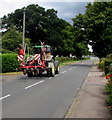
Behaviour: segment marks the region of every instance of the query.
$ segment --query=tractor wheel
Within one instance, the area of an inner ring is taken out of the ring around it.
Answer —
[[[55,72],[57,74],[59,74],[60,69],[59,65],[58,65]]]
[[[55,68],[54,63],[51,69],[50,68],[50,73],[53,78],[55,75]]]
[[[33,77],[33,73],[31,72],[29,72],[27,73],[28,77]]]

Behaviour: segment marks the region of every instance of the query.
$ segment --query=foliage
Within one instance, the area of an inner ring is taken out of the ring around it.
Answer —
[[[105,74],[111,73],[112,71],[112,60],[108,59],[106,59],[105,62]]]
[[[72,59],[68,57],[56,57],[56,60],[60,61],[58,62],[60,63],[73,60],[74,59]]]
[[[17,52],[18,45],[21,43],[22,43],[22,33],[17,31],[16,28],[17,27],[11,27],[7,32],[3,34],[2,41],[2,53],[11,53],[11,51],[13,51]],[[30,39],[26,38],[25,41],[29,46],[30,44]]]
[[[85,14],[82,15],[82,14],[77,15],[76,18],[73,18],[73,25],[75,33],[80,40],[84,41],[91,45],[92,45],[92,47],[94,52],[99,58],[106,57],[106,55],[112,53],[112,21],[112,2],[94,2],[93,4],[89,3],[86,7],[86,11]]]
[[[17,31],[18,30],[21,34],[23,27],[23,13],[24,9],[25,9],[25,17],[26,15],[25,24],[25,37],[31,39],[30,44],[31,46],[36,44],[39,45],[41,41],[46,43],[44,44],[48,44],[52,46],[54,50],[54,54],[56,55],[60,55],[67,56],[71,53],[72,54],[76,54],[81,57],[84,53],[84,55],[88,53],[87,44],[83,43],[85,42],[80,43],[81,36],[81,34],[79,39],[76,39],[79,37],[78,34],[74,36],[74,32],[72,27],[69,23],[62,19],[58,18],[57,13],[57,11],[53,9],[49,9],[45,10],[45,8],[41,7],[37,4],[34,4],[30,5],[25,8],[19,9],[15,10],[14,13],[8,14],[8,15],[3,17],[2,20],[2,27],[9,29],[11,26],[15,26]],[[14,47],[15,42],[14,44],[9,45],[13,47],[10,47],[10,51],[16,48],[16,44]],[[16,40],[13,38],[11,38],[10,43],[14,42]],[[3,49],[7,49],[9,50],[7,47],[5,43]],[[8,43],[9,40],[7,39],[6,41],[6,39],[3,41]],[[15,43],[18,44],[19,40]],[[4,35],[6,36],[5,33]],[[8,34],[7,32],[6,34]],[[79,54],[80,52],[80,56]]]
[[[111,94],[107,97],[106,102],[108,106],[111,106],[110,109],[112,112],[112,94]]]
[[[26,37],[31,39],[31,43],[32,45],[37,44],[37,45],[41,43],[39,42],[42,41],[54,47],[60,46],[60,45],[62,41],[62,33],[61,31],[66,28],[67,24],[68,25],[70,24],[63,20],[58,18],[57,13],[57,11],[53,9],[49,9],[45,10],[45,8],[41,7],[38,5],[33,4],[28,6],[25,8],[26,20],[25,18],[26,24],[25,31],[25,35]],[[18,31],[22,32],[23,20],[23,14],[24,8],[20,9],[18,9],[13,12],[15,13],[8,14],[8,16],[3,17],[3,25],[7,24],[6,28],[7,27],[16,26],[17,30],[20,30]]]
[[[74,43],[75,53],[74,54],[79,58],[83,57],[81,56],[84,55],[88,55],[88,49],[87,45],[88,43],[86,41],[86,37],[85,33],[86,35],[84,28],[84,24],[83,19],[84,21],[84,15],[80,14],[76,16],[77,17],[72,19],[73,21],[73,25],[74,39]]]
[[[112,110],[112,74],[109,75],[105,77],[108,79],[106,84],[105,88],[108,94],[108,96],[106,100],[107,105],[108,105],[110,110]]]
[[[12,27],[3,35],[2,40],[2,45],[3,49],[7,49],[9,51],[14,51],[21,42],[22,44],[22,34],[15,30],[17,29],[13,27],[12,29]]]
[[[104,71],[105,69],[105,58],[104,58],[102,59],[101,59],[99,64],[99,68]]]
[[[0,57],[2,57],[2,71],[3,73],[8,72],[13,72],[17,70],[18,68],[19,70],[19,62],[17,60],[17,55],[15,54],[1,54]]]
[[[106,78],[105,83],[105,89],[108,95],[106,99],[106,103],[107,103],[109,109],[112,110],[112,54],[109,54],[109,56],[108,54],[106,58],[102,58],[100,61],[99,66],[103,71],[105,71]]]

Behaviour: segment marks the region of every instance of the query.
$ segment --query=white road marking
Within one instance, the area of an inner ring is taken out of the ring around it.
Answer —
[[[25,89],[27,89],[39,84],[45,81],[43,80],[41,81],[40,81],[29,86],[25,87]]]
[[[55,75],[57,78],[58,75],[59,74]]]
[[[62,73],[62,74],[68,71],[64,71],[60,73]]]
[[[12,95],[9,94],[5,96],[0,98],[0,100],[2,100]]]
[[[72,67],[75,68],[77,67]]]
[[[50,77],[47,79],[52,79],[52,77]]]
[[[72,70],[74,68],[71,68],[67,70]]]

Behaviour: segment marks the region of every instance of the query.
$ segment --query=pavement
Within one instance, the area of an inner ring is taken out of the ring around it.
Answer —
[[[90,71],[88,75],[79,92],[73,103],[70,108],[65,117],[66,118],[112,118],[112,112],[111,114],[109,110],[108,110],[105,102],[107,95],[105,91],[105,87],[104,87],[105,85],[104,80],[105,82],[105,77],[101,76],[103,75],[103,72],[102,72],[98,69],[96,65],[93,65],[93,66]]]

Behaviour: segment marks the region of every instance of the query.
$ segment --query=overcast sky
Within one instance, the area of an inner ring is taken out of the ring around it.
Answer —
[[[22,9],[20,8],[25,7],[31,4],[38,4],[40,6],[45,7],[43,8],[49,9],[53,8],[58,11],[58,17],[63,19],[69,22],[73,21],[71,19],[75,17],[77,14],[82,13],[82,15],[85,11],[85,5],[87,5],[87,2],[93,2],[93,0],[49,0],[49,2],[46,0],[0,0],[0,17],[4,17],[3,16],[8,14],[9,13],[13,12],[17,9]]]

